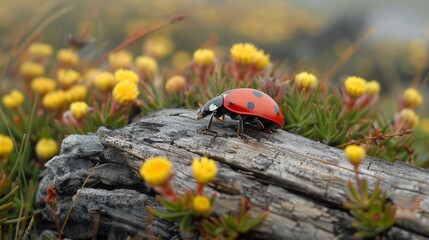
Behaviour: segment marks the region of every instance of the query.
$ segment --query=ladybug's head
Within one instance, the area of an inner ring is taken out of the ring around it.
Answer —
[[[207,116],[212,114],[221,107],[223,106],[223,96],[221,95],[214,98],[208,102],[202,107],[198,110],[197,114],[197,118],[198,120],[203,118]]]

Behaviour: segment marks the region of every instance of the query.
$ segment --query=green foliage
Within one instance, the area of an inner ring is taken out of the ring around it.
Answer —
[[[182,233],[191,234],[195,236],[200,236],[204,239],[235,239],[239,236],[246,233],[261,224],[268,215],[264,213],[256,217],[250,217],[248,213],[249,207],[248,199],[242,198],[240,205],[240,210],[236,215],[232,214],[228,214],[217,216],[213,216],[213,208],[203,214],[195,212],[192,208],[192,201],[195,196],[191,191],[186,191],[184,195],[177,200],[169,200],[163,197],[157,197],[161,204],[167,211],[156,210],[151,207],[148,207],[149,211],[157,217],[168,220],[177,220],[179,224],[179,228]],[[210,199],[210,203],[212,207],[215,200],[214,194]]]
[[[205,218],[201,223],[201,228],[203,229],[204,239],[236,239],[240,234],[244,234],[261,224],[268,215],[265,213],[253,218],[249,216],[248,211],[248,202],[246,198],[242,198],[240,205],[240,211],[235,216],[231,214],[225,215],[218,217],[213,217]]]
[[[366,179],[363,179],[360,186],[355,187],[351,181],[348,182],[348,200],[344,203],[345,208],[349,209],[351,214],[355,217],[356,221],[353,225],[357,228],[356,237],[362,238],[378,236],[392,227],[395,221],[395,215],[396,209],[386,198],[386,193],[380,189],[380,180],[377,181],[372,194],[369,193],[368,184]]]

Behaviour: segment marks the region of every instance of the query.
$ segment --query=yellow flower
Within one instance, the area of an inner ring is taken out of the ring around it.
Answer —
[[[79,64],[80,59],[78,53],[71,49],[59,49],[57,53],[57,58],[60,64],[61,63],[63,65],[74,66],[78,64]]]
[[[80,102],[74,102],[70,105],[70,109],[69,109],[72,114],[74,118],[79,119],[83,118],[84,117],[88,114],[89,110],[89,109],[88,105],[84,102],[78,101]]]
[[[404,91],[403,96],[404,101],[407,106],[408,107],[413,108],[421,105],[423,101],[423,99],[421,95],[415,88],[411,87],[409,88],[408,88]]]
[[[115,71],[115,78],[117,82],[129,81],[130,82],[136,84],[138,83],[139,79],[138,75],[134,72],[130,70],[123,69],[119,69]]]
[[[10,94],[4,96],[2,100],[3,100],[3,104],[8,108],[11,109],[15,109],[22,105],[24,101],[24,96],[20,91],[16,90],[12,90]]]
[[[194,52],[193,57],[194,62],[200,65],[208,66],[214,63],[214,53],[212,50],[208,49],[199,49]]]
[[[95,87],[105,92],[110,91],[114,86],[116,82],[114,76],[114,75],[109,72],[101,72],[95,76],[94,83]]]
[[[310,89],[314,88],[318,84],[318,80],[316,76],[312,74],[305,72],[301,72],[295,76],[295,81],[298,86],[305,89]]]
[[[152,158],[146,159],[139,172],[141,177],[143,177],[144,181],[151,185],[157,186],[162,185],[168,180],[171,175],[172,167],[172,165],[168,159],[161,157],[154,157]]]
[[[80,73],[72,69],[59,69],[57,73],[58,83],[65,88],[69,88],[70,87],[79,81],[81,77]]]
[[[35,58],[46,58],[52,55],[53,51],[51,45],[44,43],[35,43],[31,44],[27,51],[29,55]]]
[[[137,85],[133,83],[128,81],[124,81],[117,84],[113,89],[113,96],[114,100],[120,104],[126,104],[132,102],[138,98],[139,92]]]
[[[234,44],[230,50],[230,51],[232,58],[236,63],[241,64],[249,64],[253,63],[253,57],[256,52],[257,52],[257,48],[252,44],[248,43],[236,43],[238,44]]]
[[[203,214],[208,213],[211,208],[210,200],[205,196],[201,195],[198,195],[194,197],[192,203],[192,207],[194,211],[200,214]]]
[[[45,108],[52,109],[58,109],[62,107],[63,107],[66,102],[65,92],[60,90],[56,90],[58,91],[53,91],[48,93],[44,96],[42,101]]]
[[[150,76],[154,76],[157,72],[158,70],[158,66],[157,62],[154,58],[146,56],[140,56],[136,58],[135,63],[138,69],[145,74]]]
[[[368,82],[367,81],[366,88],[366,92],[371,95],[378,95],[380,91],[380,85],[377,81],[373,80]]]
[[[44,66],[38,63],[29,61],[24,61],[20,66],[20,73],[24,76],[30,78],[41,76],[44,74],[45,70]]]
[[[6,157],[8,156],[12,153],[14,145],[12,139],[9,137],[5,135],[1,135],[0,133],[0,157]]]
[[[115,69],[122,68],[128,68],[132,62],[132,58],[133,58],[131,53],[127,51],[123,50],[121,50],[121,51],[109,53],[108,57],[109,65]]]
[[[262,70],[266,68],[270,63],[270,56],[269,54],[265,54],[264,52],[265,51],[259,50],[254,53],[252,62],[255,66],[257,70]]]
[[[73,102],[79,101],[83,101],[86,99],[87,95],[87,89],[85,86],[81,85],[76,85],[65,91],[65,100],[70,103]]]
[[[353,97],[359,97],[365,93],[366,89],[366,80],[362,78],[354,76],[350,77],[348,77],[345,81],[345,89],[348,94]]]
[[[402,109],[399,114],[400,121],[403,123],[403,127],[406,128],[414,128],[418,125],[419,121],[419,118],[417,114],[411,109],[405,108],[406,109]]]
[[[206,184],[213,180],[216,176],[217,172],[217,168],[216,163],[212,160],[205,157],[200,158],[202,159],[194,158],[192,165],[192,169],[194,174],[194,177],[198,183],[205,185]]]
[[[179,92],[184,90],[186,82],[185,78],[183,76],[177,75],[167,80],[167,81],[165,84],[165,89],[167,93]]]
[[[345,149],[345,154],[349,161],[349,162],[355,166],[357,166],[365,159],[366,153],[364,148],[358,145],[348,145]]]
[[[168,38],[161,36],[157,36],[147,39],[144,43],[144,51],[146,55],[156,58],[162,58],[169,54],[173,49],[174,47],[174,43]]]
[[[51,158],[57,154],[59,150],[59,147],[56,141],[50,138],[41,138],[37,143],[35,148],[36,154],[38,158],[43,160],[47,160]]]
[[[56,85],[55,81],[53,79],[45,77],[40,77],[33,79],[31,82],[31,88],[36,92],[43,96],[44,95],[49,92],[53,91],[55,89]]]

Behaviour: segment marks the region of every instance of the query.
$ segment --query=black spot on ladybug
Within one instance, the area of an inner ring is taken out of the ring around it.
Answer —
[[[253,93],[256,97],[261,98],[263,95],[261,92],[254,90]]]
[[[277,116],[278,114],[279,116],[279,109],[277,105],[274,105],[274,110]]]
[[[250,110],[253,110],[255,106],[256,105],[252,102],[248,102],[247,104],[247,108]]]

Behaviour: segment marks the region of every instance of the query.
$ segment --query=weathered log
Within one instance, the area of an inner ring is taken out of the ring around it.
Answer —
[[[194,112],[181,109],[170,109],[155,113],[119,130],[99,129],[96,134],[83,136],[73,135],[63,141],[61,154],[49,161],[38,191],[37,201],[42,207],[46,187],[53,183],[58,193],[59,202],[58,215],[62,222],[74,199],[78,201],[66,225],[65,234],[72,238],[86,238],[95,234],[121,237],[134,235],[160,237],[164,239],[181,238],[174,223],[150,217],[145,205],[157,205],[154,192],[146,187],[138,175],[138,169],[146,158],[159,155],[167,157],[173,162],[175,171],[174,186],[181,194],[186,188],[196,189],[190,166],[194,157],[208,156],[217,162],[219,170],[216,180],[206,189],[207,193],[216,193],[218,197],[215,207],[217,213],[236,211],[240,197],[245,196],[251,200],[251,216],[265,210],[269,212],[268,218],[248,236],[255,239],[350,239],[354,231],[351,225],[354,220],[342,206],[346,198],[347,182],[354,179],[353,168],[347,161],[342,150],[327,146],[281,130],[269,134],[245,125],[245,133],[249,138],[245,142],[236,137],[236,122],[229,120],[222,122],[215,121],[212,128],[215,133],[201,134],[197,130],[206,125],[207,121],[196,121]],[[378,159],[368,157],[361,167],[361,176],[366,177],[372,190],[377,179],[381,179],[381,187],[386,190],[389,198],[397,207],[397,220],[394,227],[383,236],[387,239],[424,239],[429,237],[429,175],[427,170],[417,168],[401,162],[391,163]],[[92,169],[88,182],[77,197],[79,189]],[[46,210],[46,217],[52,221],[52,215]]]

